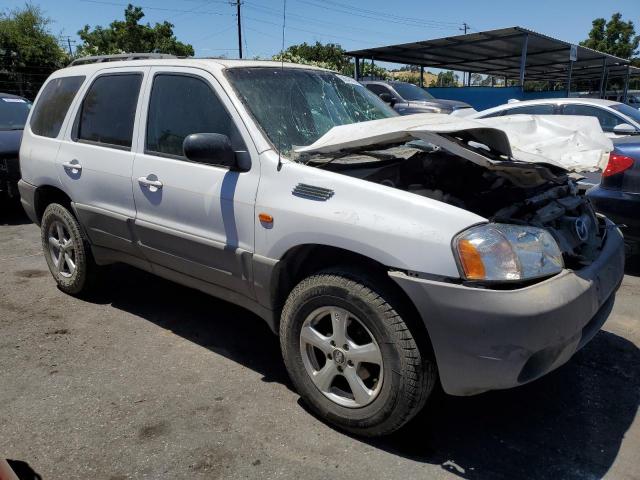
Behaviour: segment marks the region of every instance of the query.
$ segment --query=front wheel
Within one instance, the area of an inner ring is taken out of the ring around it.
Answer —
[[[41,227],[41,236],[44,254],[50,271],[61,290],[68,294],[77,295],[84,293],[88,290],[96,273],[97,266],[93,260],[89,246],[82,236],[78,222],[71,212],[62,205],[53,202],[46,208],[42,218]]]
[[[285,363],[296,389],[314,411],[334,425],[359,435],[374,436],[389,434],[408,422],[424,405],[437,380],[436,367],[424,345],[420,345],[397,309],[401,307],[396,296],[382,285],[377,286],[370,278],[356,271],[336,270],[310,276],[295,287],[289,296],[282,313],[280,329],[281,346]]]

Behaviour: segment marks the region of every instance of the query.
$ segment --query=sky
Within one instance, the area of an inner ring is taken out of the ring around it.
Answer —
[[[337,43],[350,50],[457,35],[465,22],[470,26],[470,32],[513,26],[522,26],[575,44],[586,38],[593,19],[599,17],[609,18],[613,12],[620,12],[625,20],[633,20],[640,34],[640,0],[542,0],[528,1],[516,0],[502,1],[456,0],[452,1],[408,0],[242,0],[243,46],[245,58],[261,57],[268,58],[280,51],[282,46],[283,5],[286,1],[285,47],[292,44],[317,41]],[[194,45],[196,56],[225,56],[235,59],[238,55],[237,23],[235,0],[140,0],[131,2],[146,13],[143,22],[155,23],[167,20],[175,25],[174,32],[179,40]],[[39,5],[52,20],[51,29],[53,34],[71,37],[72,49],[78,42],[77,32],[85,25],[107,25],[115,19],[122,19],[128,0],[30,0],[34,5]],[[10,9],[24,6],[24,0],[3,0],[0,9]]]

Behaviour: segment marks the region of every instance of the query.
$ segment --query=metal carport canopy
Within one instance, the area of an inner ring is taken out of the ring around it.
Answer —
[[[560,40],[517,26],[513,27],[416,42],[352,51],[346,53],[356,58],[429,67],[522,79],[526,73],[526,80],[566,80],[570,63],[571,43]],[[573,62],[571,76],[573,80],[602,78],[605,66],[608,78],[630,75],[638,75],[640,71],[629,67],[630,61],[577,45],[572,45],[578,58]]]

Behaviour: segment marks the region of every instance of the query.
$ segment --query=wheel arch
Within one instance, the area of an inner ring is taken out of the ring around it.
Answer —
[[[58,187],[50,185],[43,185],[36,188],[34,199],[34,208],[38,224],[41,223],[44,212],[48,205],[52,203],[58,203],[64,206],[75,216],[75,212],[72,206],[72,201],[68,194]]]
[[[293,288],[306,277],[327,269],[338,269],[343,268],[358,271],[368,278],[372,283],[380,286],[383,291],[391,295],[395,306],[408,324],[412,327],[412,331],[420,342],[426,347],[434,360],[432,343],[429,334],[416,306],[406,293],[387,274],[392,269],[376,260],[356,252],[337,247],[321,244],[305,244],[291,248],[286,252],[273,270],[271,281],[271,298],[275,313],[275,319],[274,331],[279,332],[280,313],[284,304]]]

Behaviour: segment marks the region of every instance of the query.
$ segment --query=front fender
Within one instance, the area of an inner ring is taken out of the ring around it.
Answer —
[[[451,246],[451,239],[463,229],[486,220],[478,215],[444,203],[387,186],[293,162],[285,161],[279,171],[275,165],[278,157],[262,159],[262,176],[256,200],[256,213],[269,213],[273,218],[273,224],[265,225],[256,220],[256,253],[272,259],[280,259],[291,248],[305,244],[321,244],[359,253],[389,267],[449,277],[459,277]],[[332,196],[324,200],[295,195],[293,191],[301,183],[334,191]]]

